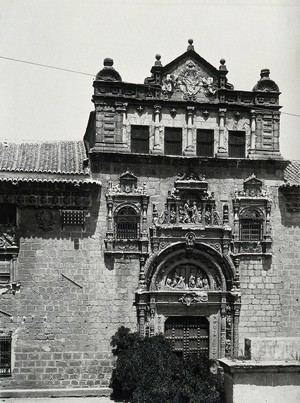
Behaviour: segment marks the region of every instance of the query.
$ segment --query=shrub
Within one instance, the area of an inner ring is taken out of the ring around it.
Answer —
[[[215,362],[206,358],[191,357],[185,361],[173,352],[171,344],[161,335],[143,338],[136,333],[131,333],[129,329],[122,326],[112,338],[113,353],[117,356],[116,365],[112,375],[111,385],[114,399],[128,399],[132,403],[220,403],[223,389],[223,383],[220,374],[211,373],[211,367]]]

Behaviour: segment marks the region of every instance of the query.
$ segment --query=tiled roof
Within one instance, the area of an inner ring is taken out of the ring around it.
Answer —
[[[61,174],[84,174],[83,162],[87,157],[83,141],[59,141],[57,142],[29,143],[0,143],[0,171],[5,172],[31,172],[38,173]]]
[[[300,161],[293,160],[295,161],[291,161],[289,165],[285,168],[284,176],[285,184],[281,186],[300,186]]]

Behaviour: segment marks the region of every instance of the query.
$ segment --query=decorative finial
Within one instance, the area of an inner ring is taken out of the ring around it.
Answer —
[[[113,59],[109,58],[105,58],[103,64],[104,66],[109,67],[113,66]]]
[[[270,70],[268,69],[262,69],[260,74],[261,78],[265,77],[269,78],[270,72]]]
[[[220,65],[221,64],[219,68],[219,71],[228,72],[225,64],[226,61],[223,57],[220,61]]]
[[[188,41],[189,45],[188,44],[187,50],[194,50],[193,41],[193,39],[189,39]]]
[[[155,59],[156,57],[155,65],[157,66],[161,66],[161,60],[160,62],[161,56],[162,55],[156,54]]]

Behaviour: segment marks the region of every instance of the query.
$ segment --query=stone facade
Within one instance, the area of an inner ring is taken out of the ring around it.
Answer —
[[[204,353],[213,358],[236,357],[243,354],[244,339],[248,337],[290,337],[299,333],[300,197],[300,163],[283,160],[279,148],[279,89],[266,70],[262,70],[260,79],[251,91],[237,91],[228,82],[225,61],[216,69],[195,52],[191,39],[187,51],[163,68],[159,54],[144,85],[123,82],[111,59],[106,59],[93,84],[95,111],[91,112],[83,144],[10,145],[1,147],[2,156],[0,200],[3,213],[12,219],[1,220],[0,252],[1,258],[0,341],[3,350],[12,352],[9,360],[2,358],[2,388],[91,388],[108,386],[113,362],[109,340],[121,324],[146,335],[164,333],[169,337],[178,353],[184,356],[192,352]]]

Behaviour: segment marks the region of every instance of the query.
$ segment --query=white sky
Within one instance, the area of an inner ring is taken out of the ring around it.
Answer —
[[[259,78],[261,68],[270,68],[270,76],[279,86],[281,92],[280,101],[282,112],[300,115],[300,0],[95,0],[0,0],[0,56],[24,60],[89,73],[95,75],[102,67],[104,57],[112,57],[116,68],[124,81],[141,83],[149,74],[157,53],[161,54],[163,66],[187,50],[187,39],[193,38],[196,51],[218,69],[220,59],[225,57],[229,80],[237,89],[251,90]],[[0,58],[0,115],[1,129],[0,140],[81,140],[84,134],[89,114],[93,107],[91,102],[93,77],[60,71],[7,60]],[[284,157],[290,159],[300,159],[300,117],[281,114],[281,151]]]

